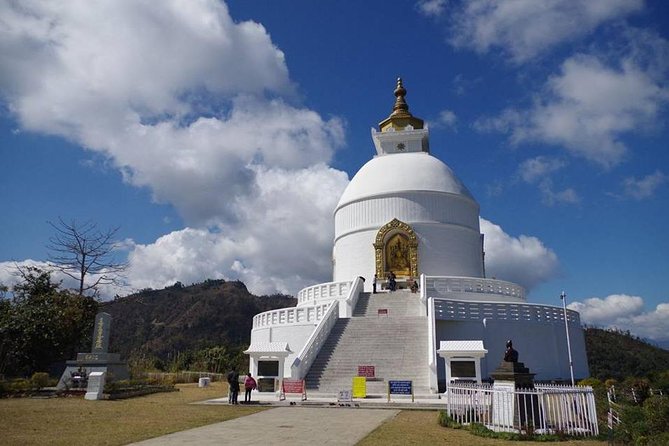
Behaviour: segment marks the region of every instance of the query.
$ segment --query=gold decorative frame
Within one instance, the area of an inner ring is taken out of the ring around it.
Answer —
[[[415,278],[419,276],[418,269],[418,240],[415,232],[410,225],[395,218],[393,220],[381,227],[376,236],[375,243],[373,243],[375,251],[376,274],[380,279],[384,278],[386,273],[385,268],[385,246],[390,237],[398,233],[406,236],[409,246],[409,259],[411,276]]]

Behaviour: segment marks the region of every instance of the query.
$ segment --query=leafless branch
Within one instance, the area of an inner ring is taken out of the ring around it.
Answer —
[[[55,269],[78,281],[78,294],[83,295],[87,290],[97,293],[99,285],[120,284],[120,275],[127,267],[127,263],[114,261],[113,252],[116,245],[114,238],[119,228],[114,228],[104,231],[99,230],[96,224],[89,221],[79,225],[75,220],[67,224],[60,216],[57,223],[48,222],[55,231],[54,235],[50,238],[47,247],[49,254],[48,260],[52,263]]]

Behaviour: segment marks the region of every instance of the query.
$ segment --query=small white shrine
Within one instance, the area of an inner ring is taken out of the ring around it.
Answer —
[[[524,362],[540,380],[569,380],[570,372],[563,308],[527,303],[525,289],[517,284],[485,277],[483,238],[479,225],[479,204],[447,165],[430,154],[429,130],[423,121],[410,113],[402,81],[398,78],[392,114],[370,132],[377,153],[352,179],[334,210],[333,281],[308,287],[297,293],[298,306],[260,313],[254,317],[249,350],[251,372],[270,388],[284,378],[306,379],[308,387],[322,392],[344,387],[356,373],[356,366],[375,366],[381,381],[400,378],[413,380],[418,391],[436,392],[463,372],[477,382],[488,378],[503,357],[506,340],[512,339]],[[583,332],[578,313],[570,310],[566,312],[575,377],[589,377]],[[390,276],[397,283],[397,291],[387,291]],[[414,281],[419,286],[416,293],[408,291]],[[379,293],[372,294],[374,280]]]

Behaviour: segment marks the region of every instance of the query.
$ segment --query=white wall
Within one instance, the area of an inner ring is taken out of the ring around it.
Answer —
[[[312,323],[308,324],[299,324],[269,327],[265,327],[253,329],[251,333],[251,344],[267,342],[287,342],[292,353],[287,356],[284,363],[284,372],[286,377],[290,377],[292,363],[299,353],[314,330],[316,325]]]
[[[412,227],[418,238],[418,272],[431,275],[483,277],[482,258],[478,213],[479,207],[476,202],[462,195],[440,192],[408,191],[386,196],[377,196],[350,203],[337,210],[335,216],[335,232],[333,281],[349,280],[360,275],[366,278],[365,291],[371,291],[371,280],[375,272],[375,253],[373,244],[381,227],[396,218]]]
[[[437,320],[436,324],[437,344],[444,340],[482,340],[488,353],[481,363],[481,370],[483,378],[489,377],[503,359],[506,340],[511,339],[515,348],[519,353],[519,361],[529,368],[531,373],[536,373],[535,380],[570,380],[570,373],[564,322],[560,321],[551,322],[500,320],[491,320],[481,321]],[[574,367],[574,374],[576,379],[584,378],[589,376],[583,331],[578,324],[570,323],[570,337]],[[445,369],[443,359],[438,359],[438,380],[445,381]]]

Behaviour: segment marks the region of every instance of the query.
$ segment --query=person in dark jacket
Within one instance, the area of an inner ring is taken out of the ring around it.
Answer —
[[[229,386],[229,404],[238,404],[238,396],[240,388],[239,383],[239,374],[236,370],[232,370],[227,374],[227,379]]]

